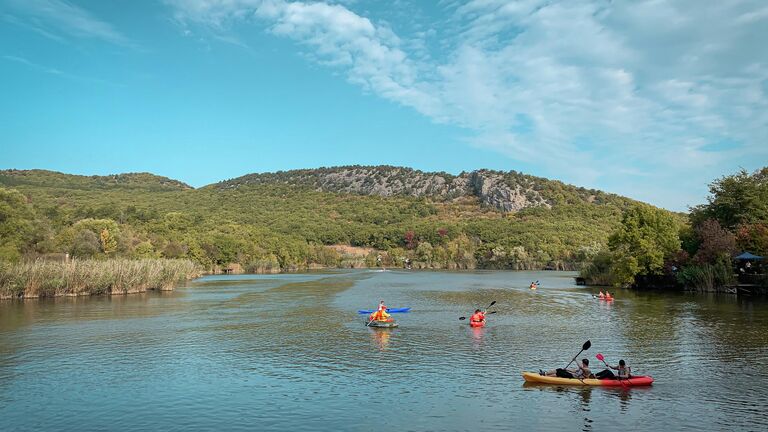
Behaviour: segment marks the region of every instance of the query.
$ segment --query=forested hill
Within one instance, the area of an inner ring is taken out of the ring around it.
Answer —
[[[407,258],[417,267],[442,268],[533,268],[575,266],[606,246],[608,234],[618,226],[623,209],[642,204],[630,199],[515,172],[477,171],[462,174],[428,173],[406,168],[352,166],[249,175],[196,189],[176,180],[145,173],[102,176],[79,176],[39,170],[0,170],[0,260],[14,260],[46,254],[67,252],[76,257],[188,257],[208,267],[233,267],[253,271],[273,271],[319,266],[375,266],[380,255],[384,264],[400,266]]]
[[[531,207],[549,207],[560,204],[573,204],[582,202],[598,204],[612,203],[618,205],[628,205],[631,200],[597,190],[578,187],[547,179],[523,174],[514,171],[506,172],[483,170],[462,173],[457,176],[442,172],[429,173],[409,168],[386,166],[346,166],[342,167],[299,170],[260,174],[251,174],[212,185],[207,187],[225,190],[256,185],[280,184],[294,186],[303,186],[319,191],[365,195],[426,197],[435,200],[444,201],[466,196],[475,196],[484,204],[506,212],[517,211]]]
[[[150,191],[174,191],[192,189],[192,187],[180,181],[148,173],[131,173],[102,176],[87,176],[67,174],[44,170],[0,170],[0,185],[7,187],[21,186],[62,188],[84,190],[125,189],[142,189]]]

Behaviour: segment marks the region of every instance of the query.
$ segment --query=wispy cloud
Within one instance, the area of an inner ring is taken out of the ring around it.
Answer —
[[[644,166],[643,174],[652,173],[658,187],[667,187],[672,178],[670,174],[698,176],[704,183],[725,164],[736,165],[746,157],[768,157],[768,51],[761,45],[768,39],[767,10],[761,1],[710,2],[653,0],[632,2],[520,0],[478,0],[444,6],[449,17],[437,30],[398,35],[389,24],[353,12],[354,5],[259,0],[169,0],[179,21],[227,32],[231,23],[247,22],[264,26],[270,33],[293,40],[309,51],[318,63],[344,71],[348,80],[380,96],[412,108],[438,122],[460,126],[473,132],[470,144],[494,149],[509,157],[542,166],[568,180],[598,185],[601,178],[634,176],[635,166]],[[428,45],[443,51],[436,56],[425,55]],[[733,144],[718,150],[724,140]]]
[[[14,11],[14,15],[6,14],[6,19],[14,23],[28,28],[46,37],[56,40],[61,41],[63,37],[86,38],[98,39],[115,44],[130,47],[137,47],[134,43],[111,25],[111,24],[96,17],[87,10],[64,0],[5,0],[8,7]]]
[[[20,64],[36,71],[72,80],[104,84],[115,86],[123,86],[118,84],[105,80],[66,72],[56,68],[47,66],[31,61],[27,58],[11,55],[3,55],[2,59]]]
[[[57,69],[48,67],[32,62],[25,58],[11,55],[4,55],[2,58],[6,60],[22,64],[38,71],[50,74],[57,75],[63,75],[64,73]]]

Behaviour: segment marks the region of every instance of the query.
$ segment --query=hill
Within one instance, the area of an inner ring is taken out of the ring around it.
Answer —
[[[455,175],[388,166],[350,166],[253,174],[194,189],[178,181],[145,173],[108,176],[79,176],[39,170],[0,170],[0,232],[9,232],[0,248],[0,255],[10,260],[39,254],[67,252],[75,256],[109,256],[190,258],[210,268],[231,267],[252,271],[271,271],[323,266],[357,266],[382,264],[400,266],[408,259],[417,267],[444,268],[573,268],[606,246],[608,233],[618,226],[623,209],[641,204],[628,198],[519,173],[482,170]],[[351,254],[349,250],[366,251],[366,256]]]

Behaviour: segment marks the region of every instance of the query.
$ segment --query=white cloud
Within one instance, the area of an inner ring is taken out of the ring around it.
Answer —
[[[768,135],[768,52],[762,44],[768,40],[767,10],[761,1],[716,2],[652,0],[635,2],[508,0],[477,0],[447,7],[450,18],[435,31],[398,35],[389,24],[353,12],[354,6],[269,0],[171,0],[178,21],[227,31],[228,23],[246,21],[265,26],[273,35],[290,38],[311,51],[317,62],[345,71],[348,80],[385,98],[410,107],[436,121],[466,128],[475,132],[470,144],[492,148],[507,156],[542,166],[566,180],[598,185],[607,177],[629,175],[641,164],[658,182],[647,187],[667,187],[672,173],[699,177],[702,183],[749,158],[766,157]],[[444,50],[436,61],[423,53],[430,42]]]
[[[26,21],[14,17],[10,18],[16,23],[29,28],[50,38],[60,40],[61,36],[57,33],[79,38],[91,38],[100,39],[108,42],[126,46],[133,46],[132,42],[110,24],[94,16],[87,10],[63,0],[8,0],[7,4],[17,13],[23,15]]]

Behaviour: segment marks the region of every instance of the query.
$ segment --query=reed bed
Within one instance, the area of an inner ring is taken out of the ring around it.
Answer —
[[[200,276],[202,272],[199,266],[188,260],[178,259],[146,259],[140,260],[113,259],[109,260],[72,260],[65,262],[38,261],[17,263],[0,263],[0,299],[19,298],[28,298],[136,293],[151,290],[172,290],[177,284]]]

